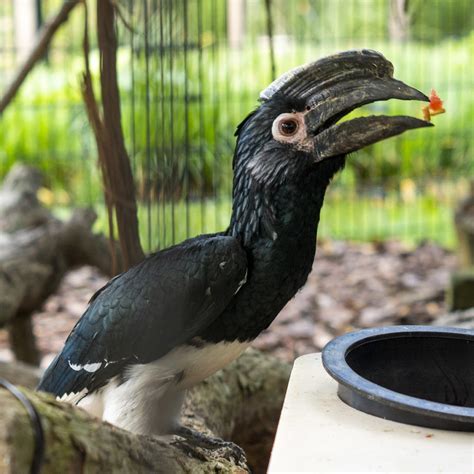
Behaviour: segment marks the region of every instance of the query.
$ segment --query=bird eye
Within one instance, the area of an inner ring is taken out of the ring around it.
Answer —
[[[279,142],[287,144],[294,144],[304,139],[306,135],[304,118],[302,114],[295,112],[289,113],[282,113],[273,121],[272,128],[272,134],[274,139]]]
[[[291,136],[295,134],[298,129],[298,123],[296,120],[292,119],[285,119],[287,120],[282,120],[279,124],[279,131],[282,135],[287,136]]]

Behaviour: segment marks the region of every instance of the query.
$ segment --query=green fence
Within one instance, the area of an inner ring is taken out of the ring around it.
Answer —
[[[200,0],[124,1],[117,2],[121,11],[119,65],[124,130],[135,173],[143,239],[146,248],[162,247],[187,236],[225,228],[230,214],[231,165],[235,126],[256,106],[258,94],[274,77],[297,65],[342,50],[366,47],[381,51],[395,66],[396,77],[426,92],[434,87],[445,101],[447,114],[436,118],[434,130],[414,131],[365,149],[350,158],[348,168],[333,182],[322,217],[320,236],[333,238],[366,239],[398,237],[412,242],[427,238],[453,245],[452,212],[456,201],[465,193],[473,173],[474,77],[474,11],[471,0],[398,1],[394,0]],[[51,193],[43,192],[45,200],[58,211],[78,204],[92,204],[101,214],[103,228],[105,224],[95,148],[81,101],[79,85],[83,64],[82,49],[83,13],[79,7],[55,40],[47,56],[28,79],[20,95],[0,119],[0,171],[1,175],[17,160],[36,164],[45,170]],[[15,71],[17,54],[13,1],[0,0],[0,91]],[[369,105],[356,113],[421,114],[421,104],[390,101]],[[40,18],[47,18],[61,3],[53,0],[40,2]],[[97,72],[98,53],[93,49],[90,61]]]

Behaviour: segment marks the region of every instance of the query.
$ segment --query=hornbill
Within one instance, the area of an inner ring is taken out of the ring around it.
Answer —
[[[135,433],[160,434],[179,431],[177,421],[185,390],[199,382],[231,362],[266,328],[307,279],[315,254],[317,227],[326,189],[333,175],[344,167],[346,155],[368,145],[411,129],[431,126],[430,122],[407,116],[370,116],[339,122],[347,114],[358,107],[375,101],[392,99],[429,101],[423,93],[393,78],[393,65],[379,53],[368,49],[340,53],[297,68],[278,78],[260,94],[260,104],[236,129],[237,142],[233,160],[233,205],[229,228],[224,232],[198,236],[153,254],[134,267],[112,279],[93,296],[88,307],[70,334],[62,351],[46,370],[38,388],[83,407],[105,420]]]

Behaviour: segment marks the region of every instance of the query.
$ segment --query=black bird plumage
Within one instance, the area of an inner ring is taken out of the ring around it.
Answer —
[[[123,372],[126,367],[132,364],[145,364],[158,359],[175,347],[188,342],[211,323],[223,310],[244,279],[247,269],[245,253],[234,237],[204,235],[156,253],[128,271],[114,278],[91,298],[90,305],[69,336],[62,352],[52,364],[41,384],[48,380],[48,390],[58,395],[80,392],[85,386],[89,392],[99,389],[112,377]],[[71,366],[97,363],[103,363],[98,370],[71,370]],[[68,392],[63,392],[66,384]]]
[[[223,233],[196,237],[150,256],[141,263],[113,279],[93,297],[88,308],[69,336],[62,351],[49,366],[38,388],[84,406],[105,419],[132,431],[143,433],[161,433],[173,430],[184,390],[230,362],[270,323],[304,283],[312,267],[316,246],[317,227],[326,189],[335,173],[343,168],[347,153],[411,128],[430,126],[427,122],[409,117],[367,117],[342,123],[335,123],[356,107],[373,101],[394,98],[409,100],[428,100],[424,94],[392,78],[393,67],[382,55],[372,51],[355,51],[333,56],[289,72],[261,93],[261,105],[237,127],[237,142],[234,158],[233,209],[229,228]]]

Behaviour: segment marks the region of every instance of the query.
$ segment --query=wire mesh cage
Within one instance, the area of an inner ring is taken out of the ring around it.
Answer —
[[[379,50],[394,63],[396,77],[428,93],[434,87],[445,101],[447,113],[436,121],[436,128],[428,133],[415,131],[369,147],[350,157],[345,171],[333,182],[322,214],[320,237],[359,239],[375,239],[395,236],[413,241],[430,237],[450,246],[454,240],[451,219],[453,205],[466,191],[473,168],[473,97],[474,11],[470,0],[435,0],[431,2],[391,0],[159,0],[130,1],[115,1],[120,13],[117,27],[119,33],[118,70],[121,89],[122,124],[135,178],[143,246],[148,250],[166,246],[192,235],[226,228],[230,214],[234,129],[257,104],[258,93],[276,76],[293,67],[338,51],[363,47]],[[17,98],[1,116],[0,171],[3,175],[16,160],[30,162],[45,170],[47,178],[45,200],[59,212],[74,205],[92,204],[102,217],[97,224],[106,230],[101,184],[96,163],[96,151],[80,95],[80,79],[83,68],[83,12],[78,8],[55,38],[47,54],[31,74]],[[20,31],[18,16],[29,10],[30,30],[40,27],[61,4],[60,0],[0,0],[0,91],[4,90],[24,57],[28,34]],[[421,105],[388,101],[360,108],[355,114],[421,114]],[[99,56],[92,42],[91,63],[94,72],[98,72]],[[90,28],[94,29],[94,14],[90,16]]]

